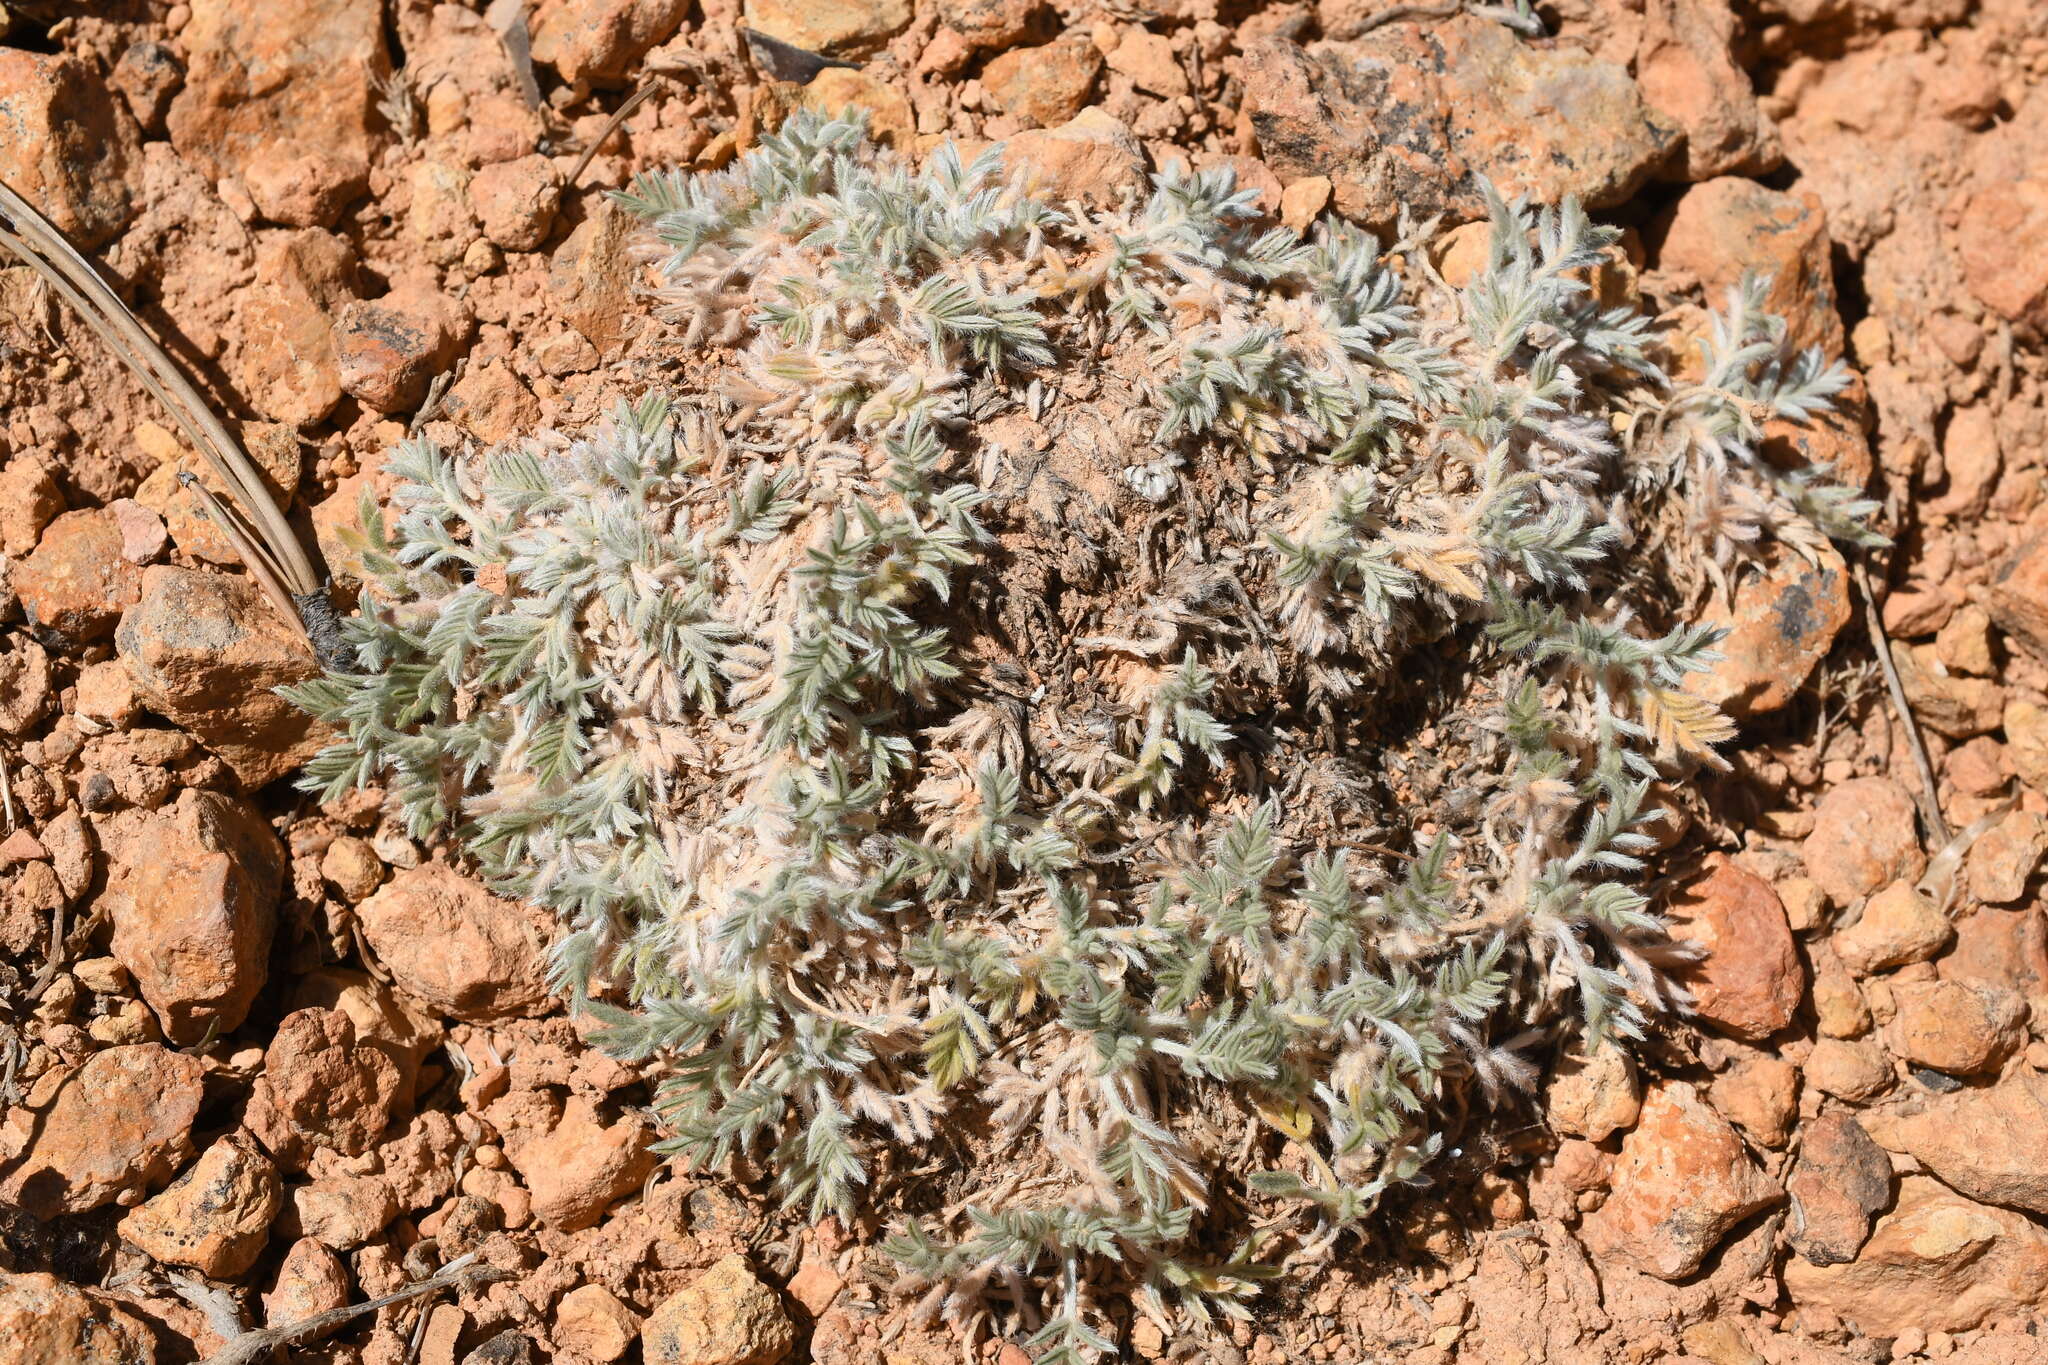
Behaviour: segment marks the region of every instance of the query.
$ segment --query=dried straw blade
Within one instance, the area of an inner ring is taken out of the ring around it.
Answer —
[[[312,635],[304,616],[318,614],[327,606],[321,578],[247,454],[190,380],[87,260],[38,211],[9,186],[0,181],[0,244],[35,270],[133,372],[162,405],[231,494],[243,516],[215,516],[240,557],[287,618]]]

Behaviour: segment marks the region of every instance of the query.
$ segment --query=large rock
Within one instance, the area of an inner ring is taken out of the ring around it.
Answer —
[[[126,552],[127,544],[116,512],[104,507],[67,512],[55,518],[45,529],[34,551],[13,570],[11,584],[32,624],[67,643],[76,644],[99,640],[114,630],[125,609],[137,602],[145,572]]]
[[[1696,944],[1706,956],[1679,969],[1677,978],[1693,996],[1697,1016],[1738,1037],[1758,1042],[1790,1024],[1804,994],[1805,976],[1780,900],[1767,882],[1724,858],[1715,861],[1705,876],[1688,885],[1666,908],[1665,914],[1671,937]]]
[[[643,1327],[641,1338],[645,1365],[775,1365],[788,1357],[795,1345],[795,1328],[775,1294],[754,1276],[743,1256],[729,1255],[684,1289],[657,1306]]]
[[[285,4],[248,4],[241,0],[193,0],[190,19],[178,38],[189,56],[184,89],[173,99],[166,122],[178,154],[211,178],[231,176],[263,183],[266,171],[292,161],[299,196],[310,202],[344,202],[352,187],[366,186],[377,118],[377,82],[390,71],[381,8],[351,0],[298,0]]]
[[[281,1184],[276,1168],[251,1139],[237,1131],[219,1140],[189,1169],[161,1193],[127,1215],[119,1226],[122,1238],[162,1264],[192,1267],[211,1279],[232,1279],[246,1272],[261,1253],[281,1203]]]
[[[1892,1172],[1888,1158],[1854,1117],[1833,1112],[1814,1120],[1803,1132],[1799,1158],[1787,1186],[1792,1215],[1788,1237],[1793,1249],[1815,1266],[1852,1262],[1868,1237],[1873,1217],[1890,1204]]]
[[[1984,602],[1996,624],[2038,660],[2048,660],[2048,532],[2025,538],[1999,563],[1987,588]],[[2015,763],[2024,779],[2032,769],[2037,777],[2042,775],[2032,762],[2033,754],[2015,754]],[[2015,702],[2007,711],[2029,704]],[[2035,716],[2022,713],[2029,721]]]
[[[1581,1231],[1588,1247],[1601,1256],[1617,1258],[1661,1279],[1678,1280],[1695,1273],[1728,1233],[1743,1221],[1782,1199],[1782,1191],[1754,1165],[1733,1128],[1707,1105],[1689,1084],[1675,1081],[1647,1094],[1638,1124],[1624,1139],[1614,1173],[1613,1190],[1604,1204],[1586,1218]]]
[[[1846,566],[1833,548],[1821,547],[1815,563],[1784,551],[1760,573],[1745,577],[1735,586],[1732,603],[1714,602],[1703,614],[1705,621],[1726,631],[1715,648],[1722,657],[1705,671],[1687,675],[1685,690],[1713,702],[1740,720],[1780,710],[1791,701],[1827,653],[1850,616]]]
[[[2027,1005],[2017,992],[1973,982],[1941,980],[1892,983],[1896,1013],[1885,1029],[1885,1044],[1894,1054],[1915,1065],[1957,1075],[1971,1075],[1993,1069],[2023,1044]]]
[[[150,814],[145,831],[130,842],[128,859],[116,870],[108,898],[113,920],[112,955],[131,973],[172,1043],[197,1044],[211,1031],[226,1033],[241,1025],[265,979],[286,862],[283,847],[261,816],[243,803],[214,792],[186,788],[171,809]]]
[[[637,309],[632,297],[639,272],[630,254],[638,222],[621,207],[608,201],[598,205],[570,233],[551,257],[549,284],[564,319],[601,353],[623,343],[634,332]]]
[[[1544,1110],[1554,1130],[1596,1143],[1635,1125],[1641,1108],[1641,1093],[1635,1065],[1628,1052],[1613,1043],[1605,1043],[1584,1057],[1568,1057],[1560,1062],[1546,1088]]]
[[[1656,262],[1664,269],[1689,273],[1701,284],[1711,305],[1721,307],[1727,290],[1749,272],[1770,276],[1764,307],[1787,321],[1787,339],[1799,346],[1818,345],[1831,357],[1843,351],[1843,332],[1832,274],[1832,244],[1821,203],[1811,192],[1793,193],[1773,190],[1740,176],[1723,176],[1694,186],[1678,201],[1663,232]]]
[[[1977,300],[2007,320],[2038,332],[2048,328],[2048,255],[2035,248],[2048,232],[2048,177],[2036,175],[1979,189],[1962,209],[1956,221],[1954,242],[1966,285]]]
[[[425,395],[434,376],[452,366],[468,342],[473,320],[461,305],[438,291],[410,282],[375,301],[351,301],[338,310],[333,329],[340,387],[376,411],[390,413],[414,408]],[[467,212],[465,189],[456,191]]]
[[[691,8],[691,0],[555,0],[537,7],[532,24],[531,51],[534,61],[554,66],[564,81],[578,85],[618,79],[634,74],[639,61],[651,48],[672,36]]]
[[[1832,787],[1815,807],[1813,828],[1801,847],[1809,876],[1837,906],[1846,905],[1895,882],[1917,878],[1926,865],[1917,834],[1917,819],[1913,801],[1903,788],[1886,777],[1855,778]]]
[[[122,1309],[52,1275],[43,1273],[17,1274],[0,1273],[0,1365],[155,1365],[154,1338],[148,1327]]]
[[[231,767],[244,787],[252,791],[296,770],[325,743],[328,735],[303,712],[274,693],[276,688],[312,677],[319,669],[308,643],[248,578],[158,565],[144,571],[139,602],[121,617],[116,644],[148,706],[190,733]]]
[[[1331,179],[1339,212],[1375,226],[1391,225],[1404,204],[1421,217],[1440,212],[1467,219],[1484,215],[1479,183],[1485,176],[1507,195],[1526,193],[1549,202],[1574,194],[1593,208],[1625,201],[1670,153],[1680,134],[1651,111],[1624,69],[1565,46],[1532,46],[1490,19],[1460,15],[1431,25],[1387,24],[1350,43],[1265,41],[1243,54],[1244,103],[1262,155],[1284,182],[1321,174]]]
[[[545,982],[544,950],[553,926],[542,912],[492,895],[484,887],[442,864],[425,864],[402,873],[357,907],[364,936],[398,986],[438,1012],[470,1023],[544,1014],[552,1000]]]
[[[1131,129],[1098,108],[1088,108],[1059,127],[1028,130],[1011,138],[1006,145],[1006,165],[1012,173],[1020,173],[1035,191],[1056,201],[1077,200],[1098,204],[1115,204],[1123,195],[1139,193],[1146,183],[1142,149]]]
[[[1879,1222],[1853,1263],[1818,1266],[1798,1258],[1787,1263],[1783,1275],[1786,1292],[1798,1306],[1824,1309],[1852,1323],[1868,1336],[1893,1338],[1908,1330],[1961,1332],[1995,1319],[2032,1316],[2048,1301],[2048,1232],[2021,1214],[1976,1203],[1923,1176],[1903,1179],[1894,1211]]]
[[[14,1203],[40,1219],[85,1212],[163,1184],[191,1156],[190,1132],[200,1107],[202,1065],[198,1059],[151,1044],[111,1047],[93,1054],[80,1068],[48,1072],[0,1128],[0,1153],[17,1153],[0,1163],[0,1202]]]
[[[264,1071],[252,1088],[245,1115],[247,1126],[286,1171],[301,1170],[323,1147],[351,1157],[367,1151],[384,1131],[400,1097],[398,1067],[381,1051],[359,1043],[352,1020],[338,1010],[308,1008],[285,1016],[264,1056]]]
[[[48,55],[0,47],[0,177],[84,250],[95,248],[119,233],[132,217],[131,187],[136,183],[140,160],[136,127],[115,99],[108,98],[105,82],[87,61],[68,54]]]
[[[1064,38],[1044,46],[1011,49],[988,61],[980,77],[985,91],[1003,112],[1032,127],[1056,127],[1074,118],[1084,109],[1104,65],[1100,51],[1089,41]]]
[[[308,1237],[301,1237],[291,1245],[278,1269],[272,1288],[263,1295],[263,1319],[266,1327],[283,1327],[340,1307],[350,1300],[350,1284],[346,1267],[335,1251]]]
[[[1996,1085],[1922,1097],[1904,1112],[1873,1114],[1865,1123],[1880,1146],[1912,1156],[1948,1185],[1972,1198],[2048,1216],[2048,1148],[2042,1144],[2048,1133],[2048,1076],[2023,1070]]]
[[[1947,946],[1954,934],[1952,924],[1936,902],[1910,882],[1898,881],[1871,896],[1854,924],[1835,931],[1829,941],[1837,957],[1855,975],[1864,976],[1931,959]]]
[[[910,24],[913,10],[909,0],[745,0],[743,14],[746,25],[766,35],[811,52],[842,54],[871,50]]]
[[[1696,181],[1732,173],[1747,174],[1770,170],[1784,159],[1776,130],[1758,108],[1751,80],[1732,52],[1737,20],[1726,3],[1701,3],[1697,0],[1649,0],[1643,11],[1643,33],[1636,50],[1635,75],[1648,106],[1683,134],[1682,158],[1674,158],[1685,179]]]
[[[609,1206],[640,1187],[659,1161],[651,1149],[654,1133],[637,1117],[628,1116],[607,1125],[586,1097],[572,1095],[553,1129],[506,1148],[509,1158],[532,1195],[532,1211],[540,1220],[566,1232],[594,1226]]]

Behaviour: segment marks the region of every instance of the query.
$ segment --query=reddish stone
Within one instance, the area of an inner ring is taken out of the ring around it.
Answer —
[[[1803,1128],[1799,1159],[1787,1186],[1792,1215],[1788,1238],[1797,1253],[1816,1266],[1852,1262],[1869,1235],[1872,1219],[1890,1204],[1892,1172],[1889,1159],[1855,1118],[1837,1112],[1821,1116]]]
[[[493,896],[482,886],[440,863],[430,863],[405,871],[360,904],[357,911],[366,940],[400,988],[441,1013],[472,1023],[543,1014],[553,1001],[546,985],[545,946],[553,930],[552,921],[537,910]]]
[[[359,1043],[353,1023],[339,1010],[303,1009],[284,1017],[265,1054],[264,1071],[252,1088],[244,1119],[251,1131],[286,1171],[299,1171],[323,1147],[349,1157],[367,1151],[382,1134],[398,1103],[399,1073],[393,1062],[378,1049]]]
[[[1884,1033],[1891,1052],[1916,1065],[1959,1075],[1971,1075],[1994,1067],[2023,1043],[2027,1006],[2017,992],[1961,981],[1893,982],[1897,1011]]]
[[[1770,885],[1731,861],[1719,858],[1704,877],[1690,884],[1665,910],[1667,924],[1673,939],[1695,943],[1706,953],[1702,960],[1679,967],[1675,977],[1694,996],[1694,1009],[1700,1018],[1738,1037],[1759,1041],[1789,1024],[1803,996],[1806,979],[1782,907]]]
[[[1949,1186],[1974,1199],[2048,1216],[2048,1102],[2048,1076],[2022,1069],[1996,1085],[1922,1097],[1906,1112],[1872,1117],[1867,1125],[1881,1146],[1914,1157]]]
[[[989,61],[980,76],[984,90],[1003,112],[1033,127],[1057,127],[1073,119],[1085,108],[1104,63],[1099,50],[1085,41],[1065,39],[1040,47],[1013,49]]]
[[[1703,614],[1706,621],[1726,631],[1715,647],[1721,658],[1705,671],[1688,675],[1684,690],[1710,700],[1739,720],[1776,711],[1788,704],[1825,656],[1850,616],[1846,568],[1837,552],[1823,546],[1816,564],[1785,550],[1763,573],[1741,579],[1728,606],[1714,604]]]
[[[110,878],[114,955],[133,976],[171,1042],[190,1045],[240,1026],[266,977],[277,903],[284,881],[284,848],[259,814],[242,803],[213,792],[187,788],[170,811],[151,814],[146,831],[128,842],[130,858]]]
[[[32,623],[75,645],[104,638],[112,632],[123,610],[140,598],[143,571],[123,553],[125,542],[118,519],[106,508],[64,512],[47,526],[35,550],[13,570],[13,587]]]
[[[1782,1199],[1782,1191],[1755,1166],[1732,1127],[1700,1099],[1692,1086],[1676,1081],[1649,1092],[1638,1125],[1624,1138],[1609,1197],[1582,1225],[1583,1240],[1599,1256],[1617,1258],[1661,1280],[1679,1280],[1693,1274],[1735,1226]]]
[[[0,1165],[0,1200],[16,1204],[38,1219],[85,1212],[162,1184],[191,1157],[190,1133],[201,1102],[201,1061],[150,1043],[96,1051],[79,1069],[48,1072],[0,1128],[0,1151],[10,1150],[9,1138],[26,1139],[17,1157]]]
[[[140,157],[136,129],[118,102],[107,97],[106,84],[89,61],[69,54],[44,54],[0,47],[0,177],[82,249],[90,251],[112,238],[128,224],[133,212],[131,189],[138,181]]]
[[[1701,282],[1710,304],[1719,308],[1726,293],[1748,272],[1770,275],[1764,308],[1787,321],[1787,339],[1796,346],[1818,346],[1829,356],[1840,356],[1845,344],[1832,273],[1832,245],[1820,199],[1810,192],[1790,193],[1771,189],[1740,176],[1725,176],[1695,185],[1679,200],[1665,228],[1656,258],[1660,268],[1687,273]]]
[[[1831,788],[1815,807],[1813,828],[1801,847],[1809,875],[1836,906],[1845,906],[1892,883],[1917,879],[1926,861],[1919,844],[1915,807],[1905,790],[1889,778],[1855,778]]]

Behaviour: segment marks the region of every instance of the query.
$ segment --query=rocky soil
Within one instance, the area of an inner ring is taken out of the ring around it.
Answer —
[[[1300,227],[1329,209],[1383,227],[1402,209],[1472,217],[1478,176],[1547,196],[1573,192],[1622,225],[1648,292],[1697,303],[1759,267],[1796,334],[1846,355],[1861,374],[1849,417],[1796,438],[1884,497],[1899,546],[1874,564],[1880,619],[1934,770],[1931,802],[1880,671],[1851,566],[1791,564],[1703,601],[1732,631],[1709,690],[1746,724],[1703,814],[1667,850],[1661,905],[1703,954],[1680,972],[1696,1008],[1640,1054],[1548,1057],[1545,1085],[1331,1272],[1274,1288],[1252,1323],[1175,1343],[1138,1318],[1123,1341],[1127,1360],[1736,1365],[2048,1358],[2048,931],[2039,870],[2048,845],[2048,351],[2048,11],[2032,0],[1575,0],[1538,5],[1544,38],[1450,6],[1203,0],[776,0],[292,0],[10,1],[0,12],[0,175],[73,236],[220,403],[347,593],[346,529],[406,432],[484,441],[594,417],[627,373],[655,375],[624,219],[602,196],[643,166],[721,164],[795,107],[857,105],[903,149],[1000,140],[1063,195],[1111,196],[1173,159],[1232,166],[1278,220]],[[484,1271],[329,1328],[287,1358],[344,1365],[645,1361],[649,1365],[1026,1365],[1013,1341],[955,1341],[889,1295],[868,1226],[804,1225],[764,1200],[765,1183],[678,1171],[655,1155],[647,1076],[600,1055],[544,983],[545,919],[493,896],[383,817],[376,794],[319,808],[284,780],[324,738],[269,691],[314,669],[307,647],[265,602],[179,473],[209,477],[144,391],[24,267],[0,279],[0,1365],[246,1359],[253,1332],[397,1292],[461,1258]],[[741,25],[842,62],[808,74],[742,39]]]

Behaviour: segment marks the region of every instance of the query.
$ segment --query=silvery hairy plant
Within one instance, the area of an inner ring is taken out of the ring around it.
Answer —
[[[1111,1351],[1105,1290],[1123,1285],[1167,1328],[1238,1315],[1277,1261],[1307,1262],[1371,1218],[1388,1190],[1426,1179],[1470,1100],[1528,1084],[1539,1042],[1639,1036],[1671,994],[1651,965],[1660,928],[1641,885],[1658,784],[1681,791],[1730,727],[1686,682],[1711,663],[1714,636],[1656,590],[1677,558],[1859,537],[1871,505],[1807,472],[1786,476],[1756,458],[1758,414],[1811,415],[1841,386],[1839,370],[1788,349],[1747,288],[1709,338],[1704,379],[1674,388],[1653,318],[1594,289],[1617,265],[1616,235],[1578,210],[1492,200],[1491,253],[1460,289],[1429,263],[1434,224],[1405,226],[1393,244],[1333,218],[1305,239],[1268,225],[1227,172],[1163,172],[1149,197],[1110,208],[1047,202],[992,151],[968,163],[944,147],[921,168],[867,146],[858,122],[802,115],[723,172],[642,175],[622,197],[655,242],[652,291],[697,379],[635,400],[597,430],[473,451],[401,446],[388,510],[365,500],[353,665],[292,693],[343,733],[304,779],[327,798],[376,782],[415,835],[446,831],[494,887],[557,912],[556,985],[608,1022],[607,1047],[659,1063],[668,1148],[701,1166],[769,1170],[791,1203],[858,1222],[885,1197],[902,1209],[884,1244],[935,1311],[1016,1313],[1049,1362]],[[1701,545],[1686,499],[1739,485],[1756,508],[1739,543]]]

